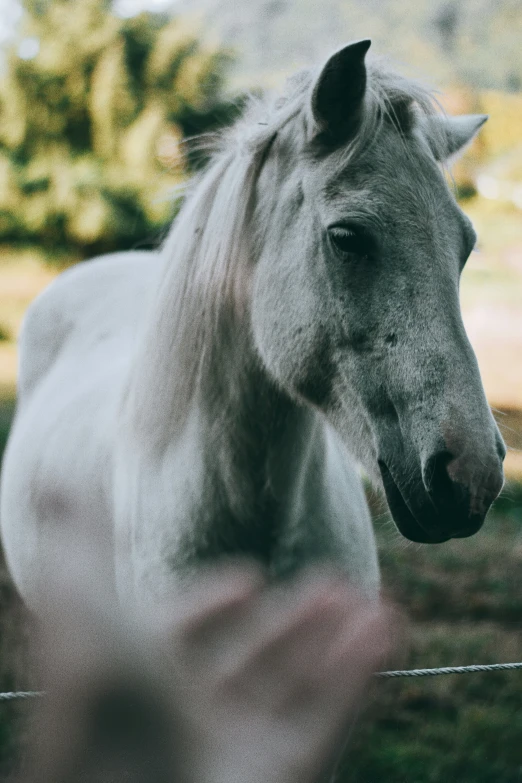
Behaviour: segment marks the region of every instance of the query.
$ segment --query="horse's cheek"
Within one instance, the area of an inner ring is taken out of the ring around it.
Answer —
[[[320,364],[327,354],[329,338],[325,323],[323,302],[299,280],[303,270],[295,269],[294,275],[288,267],[265,277],[260,274],[254,284],[252,306],[252,327],[255,345],[265,367],[290,394],[301,394],[301,387],[305,388],[309,383],[316,387],[321,375]]]

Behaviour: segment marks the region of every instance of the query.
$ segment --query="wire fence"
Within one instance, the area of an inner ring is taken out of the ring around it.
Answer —
[[[522,662],[513,662],[511,663],[483,664],[453,667],[444,667],[406,670],[396,670],[380,672],[376,673],[375,677],[382,678],[415,677],[444,675],[455,674],[465,674],[472,673],[522,669]]]
[[[472,665],[453,667],[447,667],[401,670],[392,670],[375,673],[375,677],[383,679],[389,679],[405,677],[415,677],[478,673],[500,671],[522,670],[522,662],[507,662],[509,663],[486,664]],[[29,699],[45,696],[45,691],[10,691],[8,692],[0,692],[0,702],[10,701],[18,699]]]

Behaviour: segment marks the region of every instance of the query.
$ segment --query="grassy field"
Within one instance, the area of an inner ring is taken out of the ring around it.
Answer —
[[[409,544],[399,537],[387,518],[376,522],[385,588],[405,609],[411,620],[409,645],[402,662],[404,668],[445,666],[522,660],[522,487],[512,486],[503,493],[483,530],[473,538],[432,547]],[[375,685],[375,700],[366,712],[344,766],[343,781],[355,783],[513,783],[522,781],[522,672],[496,672],[492,673],[380,682]]]

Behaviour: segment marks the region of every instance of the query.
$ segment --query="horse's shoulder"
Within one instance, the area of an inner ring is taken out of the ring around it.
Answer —
[[[65,344],[75,332],[89,325],[98,323],[103,313],[115,317],[115,299],[125,297],[125,292],[145,282],[150,273],[147,268],[154,254],[142,252],[112,254],[81,263],[61,273],[31,304],[25,314],[20,337],[19,382],[19,396],[23,397],[32,390],[40,378],[52,365]]]

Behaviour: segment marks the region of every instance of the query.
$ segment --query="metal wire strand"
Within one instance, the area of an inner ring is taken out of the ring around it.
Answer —
[[[384,679],[389,678],[434,676],[452,674],[461,674],[485,672],[508,670],[522,670],[522,662],[513,662],[511,663],[489,664],[452,667],[446,667],[419,669],[403,670],[394,670],[379,672],[375,673],[375,677]],[[44,696],[45,691],[14,691],[10,692],[0,692],[0,701],[8,701],[18,699],[27,699]]]
[[[16,699],[28,699],[43,696],[45,692],[41,691],[13,691],[11,692],[0,692],[0,701],[8,701]]]
[[[433,676],[451,674],[462,674],[503,670],[509,670],[522,669],[522,662],[515,662],[511,663],[490,664],[478,665],[473,665],[453,667],[444,667],[423,669],[401,670],[378,672],[375,676],[379,678],[416,677],[429,676]]]

